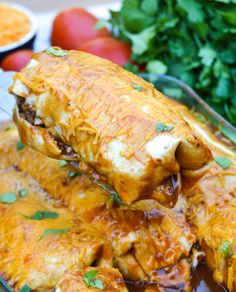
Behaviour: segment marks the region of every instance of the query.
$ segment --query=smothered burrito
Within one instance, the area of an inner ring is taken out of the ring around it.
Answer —
[[[10,90],[17,98],[17,104],[14,115],[14,119],[18,127],[22,142],[51,157],[79,163],[80,170],[112,186],[124,202],[128,204],[136,200],[150,196],[154,189],[169,178],[176,175],[182,175],[193,177],[200,177],[208,169],[212,154],[193,132],[187,123],[168,99],[159,92],[149,83],[119,66],[98,57],[78,51],[64,51],[57,48],[51,48],[46,51],[34,55],[28,66],[14,76],[14,83]]]

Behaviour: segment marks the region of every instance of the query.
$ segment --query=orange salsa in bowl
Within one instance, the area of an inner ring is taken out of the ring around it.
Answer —
[[[8,45],[16,42],[20,40],[26,36],[30,31],[31,27],[31,21],[29,17],[24,13],[17,9],[9,5],[6,5],[2,3],[0,3],[0,47]]]

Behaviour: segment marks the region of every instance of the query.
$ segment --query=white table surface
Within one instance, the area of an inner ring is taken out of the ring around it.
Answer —
[[[78,6],[88,8],[86,7],[102,4],[108,4],[112,2],[121,2],[121,0],[65,0],[39,0],[41,1],[35,0],[2,0],[0,1],[11,2],[16,2],[26,6],[31,9],[35,12],[44,12],[57,9],[63,9],[72,6]]]

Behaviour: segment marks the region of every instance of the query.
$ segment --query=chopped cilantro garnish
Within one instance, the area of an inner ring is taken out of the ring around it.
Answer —
[[[138,85],[132,84],[131,84],[134,89],[138,91],[142,91],[143,89],[143,87]]]
[[[69,170],[68,175],[70,177],[80,176],[83,174],[79,171],[75,172],[71,170]]]
[[[110,192],[109,198],[112,202],[116,201],[119,205],[125,205],[125,203],[124,202],[118,194],[119,193],[113,192],[111,194]]]
[[[27,190],[29,189],[24,188],[22,189],[20,189],[19,192],[19,196],[22,197],[26,197],[27,196],[29,191]]]
[[[46,52],[48,53],[46,54],[52,55],[58,57],[60,57],[67,56],[67,52],[61,49],[56,49],[58,48],[49,47],[51,48],[48,48]]]
[[[123,201],[119,195],[115,190],[110,188],[107,184],[99,182],[100,181],[95,182],[107,192],[109,193],[109,198],[112,202],[116,201],[119,205],[125,205],[124,201]]]
[[[20,140],[18,141],[17,142],[17,150],[19,150],[19,151],[23,149],[25,146]]]
[[[23,287],[19,289],[19,292],[30,292],[31,291],[30,287],[29,287],[26,285],[23,286]]]
[[[170,131],[175,127],[172,125],[166,125],[161,122],[157,122],[156,125],[156,131],[159,132],[163,132]]]
[[[60,167],[65,167],[67,164],[68,163],[64,160],[59,160],[59,162],[58,162]]]
[[[123,66],[126,70],[127,70],[131,72],[136,74],[137,72],[138,74],[138,66],[132,64],[132,63],[128,63]]]
[[[233,244],[229,241],[227,241],[223,242],[219,247],[219,250],[221,254],[225,257],[231,257],[233,255],[232,248]]]
[[[39,241],[45,237],[46,236],[52,234],[62,234],[67,233],[71,230],[69,228],[66,228],[62,229],[49,229],[45,230],[38,240]]]
[[[215,159],[216,163],[222,167],[223,169],[227,169],[233,164],[231,160],[226,157],[217,156],[219,157],[215,157]]]
[[[98,275],[98,271],[96,270],[93,270],[86,272],[83,277],[84,282],[86,283],[88,287],[95,288],[97,288],[101,290],[105,288],[104,287],[103,283],[100,279],[96,279],[97,275]]]
[[[34,220],[39,220],[50,219],[54,219],[58,217],[58,213],[54,212],[44,211],[37,211],[31,216],[27,216],[23,214],[20,214],[23,216],[29,219]]]
[[[12,203],[16,202],[17,198],[16,194],[12,192],[6,192],[8,193],[4,193],[0,195],[0,203],[12,204]]]

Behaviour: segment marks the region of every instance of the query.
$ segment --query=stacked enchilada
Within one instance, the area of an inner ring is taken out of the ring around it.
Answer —
[[[2,275],[17,288],[27,285],[32,289],[44,291],[55,287],[62,291],[85,291],[101,287],[106,291],[126,291],[122,278],[131,281],[142,281],[156,283],[146,291],[163,291],[167,288],[177,288],[186,291],[190,290],[191,248],[198,238],[205,251],[216,252],[216,244],[204,246],[208,233],[201,232],[197,222],[190,218],[192,205],[191,200],[198,196],[196,185],[203,183],[215,167],[215,163],[211,166],[211,153],[201,141],[202,137],[214,154],[216,142],[205,137],[210,137],[209,130],[197,122],[186,109],[168,100],[145,81],[109,62],[84,53],[63,51],[65,56],[54,56],[45,52],[35,55],[29,65],[15,76],[11,91],[17,96],[17,105],[14,116],[22,141],[43,154],[29,148],[17,149],[18,136],[15,129],[1,132],[0,151],[0,166],[2,173],[1,183],[3,191],[17,193],[17,200],[12,204],[0,204],[0,211],[6,223],[0,225],[0,236],[3,243],[2,255],[7,247],[18,250],[14,240],[9,234],[19,235],[19,241],[25,251],[19,259],[9,254],[6,260],[8,264],[0,268]],[[59,214],[57,218],[47,218],[36,222],[29,217],[41,209]],[[38,240],[45,230],[67,230],[59,234],[48,234],[42,240]],[[19,190],[26,185],[30,195],[24,198],[19,196]],[[86,282],[86,275],[95,269],[96,278]],[[221,279],[233,292],[233,281],[228,285],[227,276]],[[179,187],[175,188],[171,183],[176,178]],[[227,153],[232,160],[234,156],[229,149]],[[91,287],[95,283],[100,283],[100,287]],[[41,273],[48,275],[42,281]],[[232,192],[226,184],[225,191]],[[66,165],[65,160],[75,168]],[[208,263],[215,270],[215,265]]]
[[[201,176],[209,165],[211,157],[210,151],[192,131],[181,115],[172,106],[168,99],[159,92],[150,84],[137,76],[110,62],[82,52],[74,51],[66,52],[60,56],[56,56],[47,51],[34,56],[28,66],[15,76],[11,92],[17,96],[17,106],[15,112],[15,119],[23,142],[24,142],[45,154],[54,158],[80,162],[80,170],[98,177],[113,187],[125,203],[129,204],[139,199],[149,197],[153,190],[172,175],[183,174],[187,176]]]

